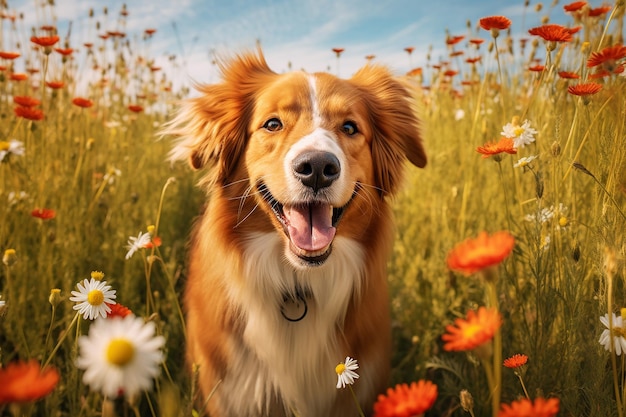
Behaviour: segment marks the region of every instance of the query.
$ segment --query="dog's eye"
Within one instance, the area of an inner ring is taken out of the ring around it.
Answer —
[[[352,136],[358,132],[357,128],[356,123],[355,123],[351,121],[346,121],[342,126],[342,130],[346,135],[351,136]]]
[[[272,118],[268,120],[267,120],[263,126],[266,130],[273,132],[281,130],[283,126],[282,122],[277,118]]]

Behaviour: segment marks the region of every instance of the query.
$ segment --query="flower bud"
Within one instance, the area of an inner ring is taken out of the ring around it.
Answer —
[[[11,266],[17,262],[17,258],[15,249],[9,249],[5,250],[4,255],[2,260],[5,265],[10,267]]]
[[[61,301],[61,290],[57,288],[55,288],[51,290],[49,297],[49,303],[53,306],[51,307],[56,308]]]

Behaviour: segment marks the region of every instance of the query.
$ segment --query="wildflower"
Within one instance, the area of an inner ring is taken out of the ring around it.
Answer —
[[[591,68],[592,67],[601,66],[602,69],[610,73],[623,72],[624,65],[617,63],[621,60],[626,57],[626,46],[622,45],[613,45],[615,46],[606,47],[598,52],[593,52],[587,62],[587,67]]]
[[[405,46],[404,51],[406,51],[410,56],[412,53],[415,49],[415,47],[411,46],[407,47],[406,48]]]
[[[74,49],[70,48],[55,48],[54,50],[63,56],[67,56],[71,55],[74,51]]]
[[[14,81],[24,81],[28,79],[28,74],[22,73],[11,73],[10,75],[10,79]]]
[[[139,105],[135,105],[131,104],[132,105],[128,105],[128,109],[133,112],[138,113],[144,111],[143,106]]]
[[[345,362],[341,363],[336,366],[335,371],[338,377],[338,380],[336,388],[345,388],[346,385],[352,385],[355,380],[359,378],[359,375],[355,372],[359,367],[356,359],[351,358],[347,355]]]
[[[154,34],[157,30],[153,28],[148,28],[150,29],[145,29],[144,31],[146,35],[150,36]]]
[[[52,307],[55,308],[59,305],[62,299],[61,296],[61,290],[57,288],[52,289],[49,296],[49,300],[48,300]]]
[[[531,155],[533,156],[524,157],[520,158],[514,165],[514,167],[520,167],[524,168],[528,166],[533,161],[539,156],[535,155]]]
[[[83,108],[88,108],[93,106],[93,101],[82,97],[77,97],[73,99],[72,98],[72,103],[77,106]]]
[[[118,303],[113,303],[115,304],[110,304],[108,305],[111,311],[107,314],[107,318],[119,317],[123,318],[127,316],[132,314],[132,311],[128,308]]]
[[[18,361],[9,364],[4,368],[0,368],[0,404],[28,402],[37,400],[50,394],[56,386],[60,378],[57,370],[51,367],[41,370],[38,362],[34,360],[27,362]]]
[[[108,184],[112,184],[114,183],[116,178],[121,176],[122,172],[118,169],[114,167],[108,167],[107,171],[103,177],[103,181],[107,182]]]
[[[587,1],[576,1],[574,2],[563,6],[563,7],[566,12],[573,12],[580,11],[583,7],[587,5]]]
[[[337,48],[332,48],[332,50],[336,55],[338,59],[340,56],[345,50],[344,48],[340,48],[336,47]]]
[[[514,145],[513,139],[504,137],[503,137],[496,143],[491,142],[487,143],[486,142],[483,146],[475,148],[477,152],[482,154],[482,158],[487,158],[493,155],[497,155],[502,153],[515,154],[518,152]]]
[[[421,415],[431,408],[437,398],[438,392],[437,385],[425,380],[420,380],[417,382],[412,382],[409,386],[405,383],[396,385],[394,388],[388,388],[385,395],[379,395],[374,407],[374,417],[409,417]]]
[[[544,71],[545,67],[544,65],[532,65],[534,66],[530,66],[528,69],[533,72],[540,72]]]
[[[503,365],[508,368],[515,369],[513,368],[518,368],[526,364],[528,360],[528,356],[523,354],[516,354],[504,360]]]
[[[13,99],[14,103],[15,103],[21,106],[28,107],[33,107],[37,106],[42,103],[41,102],[41,101],[33,97],[27,96],[14,96]]]
[[[516,118],[514,118],[513,122],[509,123],[503,127],[501,134],[505,137],[514,139],[514,148],[522,148],[531,143],[535,141],[534,135],[538,133],[535,129],[530,127],[530,122],[526,119],[521,126],[517,124]]]
[[[533,401],[527,398],[524,398],[513,402],[509,405],[503,403],[497,417],[520,417],[524,416],[543,417],[552,417],[556,416],[559,410],[559,398],[552,398],[546,399],[539,397]]]
[[[485,232],[481,232],[476,239],[468,239],[456,246],[447,256],[447,264],[450,269],[461,272],[468,275],[498,264],[504,260],[512,251],[515,243],[513,236],[508,231],[502,231],[494,233],[490,236]]]
[[[573,72],[565,71],[559,71],[558,74],[560,78],[567,79],[579,79],[580,77],[577,73]]]
[[[57,43],[60,39],[58,35],[54,35],[52,36],[47,36],[39,37],[33,36],[30,38],[31,42],[43,47],[50,47]]]
[[[586,83],[581,83],[576,85],[572,85],[568,87],[568,92],[573,95],[584,96],[593,95],[597,93],[602,89],[602,85],[594,82],[588,82]]]
[[[502,323],[502,319],[497,309],[493,308],[488,309],[482,305],[477,311],[471,310],[468,313],[466,319],[459,318],[455,319],[454,325],[446,325],[446,333],[442,335],[442,339],[445,343],[443,347],[445,351],[465,351],[475,349],[483,345],[492,340]]]
[[[162,241],[161,237],[157,236],[155,236],[151,238],[150,242],[147,243],[142,247],[146,249],[151,249],[154,247],[159,247],[162,245]]]
[[[47,220],[52,219],[56,217],[56,213],[55,210],[46,208],[35,208],[35,209],[31,211],[31,216],[42,219],[43,220]]]
[[[536,221],[540,223],[545,223],[552,219],[554,216],[554,207],[552,206],[549,208],[541,208],[536,215],[530,214],[525,216],[525,220],[531,222]]]
[[[24,155],[25,150],[23,142],[13,139],[8,142],[4,141],[0,141],[0,162],[2,162],[6,159],[8,159],[11,155],[22,156]]]
[[[33,121],[39,121],[44,119],[44,114],[42,110],[32,107],[16,106],[14,109],[14,113],[17,117],[21,117]]]
[[[465,411],[473,415],[474,402],[473,397],[469,391],[464,389],[462,390],[461,390],[459,395],[460,403],[460,404],[464,411]]]
[[[624,327],[624,322],[622,316],[618,316],[614,313],[612,313],[612,320],[610,324],[608,313],[600,317],[600,321],[606,328],[602,333],[599,339],[599,343],[603,345],[607,351],[614,351],[618,356],[622,354],[622,352],[626,353],[626,330]]]
[[[605,14],[609,12],[612,8],[611,6],[602,6],[595,8],[591,8],[588,13],[589,18],[590,17],[598,17]]]
[[[13,60],[17,58],[22,55],[18,52],[12,52],[4,51],[0,51],[0,58],[9,60]]]
[[[110,304],[115,304],[116,291],[111,289],[111,285],[107,285],[106,281],[101,281],[91,278],[90,280],[84,279],[83,283],[78,282],[77,287],[79,291],[71,291],[73,297],[70,297],[70,300],[76,302],[73,308],[83,315],[85,319],[93,320],[99,317],[106,318],[108,313],[111,311]]]
[[[155,335],[156,328],[153,322],[144,322],[143,318],[130,315],[123,318],[118,317],[106,320],[96,320],[90,328],[88,336],[81,336],[78,341],[79,351],[79,356],[77,360],[77,367],[84,370],[83,382],[88,385],[94,390],[101,391],[106,397],[114,398],[123,395],[131,398],[141,391],[152,388],[152,380],[159,375],[159,365],[163,360],[163,354],[161,350],[165,343],[163,336]]]
[[[64,87],[65,83],[62,81],[46,81],[46,84],[49,88],[54,89],[59,89]]]
[[[486,30],[498,29],[499,30],[504,30],[509,28],[511,24],[511,20],[503,16],[492,16],[488,17],[480,18],[479,23],[482,28]]]
[[[464,39],[466,37],[463,35],[458,35],[454,36],[449,36],[446,40],[446,44],[449,45],[454,45],[458,43]]]
[[[546,41],[551,42],[568,42],[572,40],[572,34],[566,27],[556,24],[548,24],[533,28],[528,31],[531,35],[539,36]]]
[[[126,247],[128,251],[125,257],[126,260],[130,259],[134,254],[138,250],[145,247],[150,241],[151,237],[150,233],[145,233],[139,232],[138,237],[132,237],[134,236],[129,237],[128,243]]]
[[[16,250],[11,248],[5,250],[2,261],[7,266],[11,266],[17,262]]]

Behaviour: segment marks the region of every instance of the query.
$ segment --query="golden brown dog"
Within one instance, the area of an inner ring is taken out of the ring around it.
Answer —
[[[418,124],[407,89],[382,66],[365,66],[347,81],[325,73],[292,72],[280,75],[270,70],[261,53],[242,55],[221,65],[223,79],[219,84],[199,86],[199,96],[186,100],[164,133],[178,137],[171,158],[189,160],[194,168],[208,170],[201,184],[208,194],[207,208],[197,222],[191,243],[185,302],[188,334],[188,360],[199,367],[199,382],[205,397],[220,383],[206,407],[211,417],[293,416],[306,417],[344,417],[358,413],[349,389],[336,389],[335,366],[348,356],[358,359],[360,377],[352,387],[365,413],[370,415],[375,396],[387,387],[390,364],[390,321],[385,266],[394,236],[388,197],[398,189],[405,159],[422,168],[427,162],[418,132]]]

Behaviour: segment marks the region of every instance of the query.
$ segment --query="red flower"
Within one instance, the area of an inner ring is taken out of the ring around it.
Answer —
[[[454,324],[446,326],[446,333],[442,335],[442,339],[445,343],[443,349],[447,351],[465,351],[472,350],[492,340],[494,336],[502,324],[502,319],[497,309],[481,306],[477,311],[471,310],[468,313],[466,319],[456,318]]]
[[[405,47],[404,50],[405,51],[410,55],[415,49],[415,47],[409,46],[410,47]]]
[[[469,42],[473,44],[478,46],[484,42],[484,40],[479,38],[474,38],[469,40]]]
[[[574,12],[578,11],[588,4],[587,3],[586,1],[576,1],[574,2],[563,6],[565,11],[568,12]]]
[[[475,148],[477,152],[482,154],[482,158],[487,158],[491,156],[500,154],[501,153],[516,154],[517,150],[514,146],[514,142],[512,138],[502,137],[497,143],[489,142],[480,147]]]
[[[14,114],[19,117],[34,121],[38,121],[44,119],[44,114],[42,110],[32,107],[16,106],[14,109]]]
[[[88,108],[93,106],[93,101],[86,98],[81,97],[77,97],[73,99],[72,98],[72,103],[77,106],[80,107],[84,108]]]
[[[33,36],[30,38],[31,42],[43,47],[50,47],[57,43],[60,40],[59,36],[55,35],[53,36],[47,36],[39,37]]]
[[[47,220],[55,218],[56,214],[55,210],[51,209],[43,208],[36,208],[31,212],[31,216],[42,219],[43,220]]]
[[[613,8],[610,6],[601,6],[601,7],[589,9],[588,16],[593,17],[598,17],[608,12]]]
[[[71,48],[55,48],[55,51],[64,56],[68,56],[72,54],[75,51]]]
[[[463,35],[459,35],[455,36],[451,36],[446,39],[446,44],[449,45],[453,45],[458,43],[464,39],[466,37]]]
[[[447,264],[450,269],[469,275],[491,266],[499,265],[512,251],[515,244],[515,239],[508,231],[501,231],[495,233],[490,236],[486,232],[482,232],[474,239],[467,239],[453,248],[447,256]]]
[[[108,313],[107,314],[107,318],[119,317],[123,318],[133,313],[132,312],[132,311],[126,307],[118,303],[112,304],[106,303],[108,307],[112,310]]]
[[[144,110],[142,106],[140,105],[136,105],[130,104],[132,105],[128,105],[128,109],[133,112],[138,113],[143,111]]]
[[[535,65],[528,68],[530,71],[537,72],[542,72],[545,68],[545,66],[541,65]]]
[[[22,73],[11,73],[10,78],[11,80],[16,81],[24,81],[28,79],[28,74]]]
[[[592,95],[598,93],[602,89],[602,85],[597,83],[591,82],[568,86],[568,92],[573,95],[582,96]]]
[[[476,63],[480,61],[481,61],[482,56],[477,56],[479,57],[469,58],[468,58],[464,61],[471,64],[472,64]]]
[[[147,243],[142,247],[147,249],[151,249],[154,247],[160,247],[162,244],[162,240],[159,236],[156,236],[152,237],[150,242]]]
[[[15,103],[21,106],[28,107],[33,107],[37,106],[42,103],[37,99],[33,97],[27,96],[14,96],[13,99],[14,103]]]
[[[157,29],[151,28],[147,29],[144,30],[146,31],[144,31],[146,35],[150,36],[154,34],[155,32],[156,34]]]
[[[337,48],[332,48],[332,50],[337,56],[338,57],[346,50],[343,48],[339,48],[335,47]]]
[[[559,398],[553,398],[547,399],[541,398],[536,398],[534,401],[524,398],[518,401],[514,401],[509,405],[503,403],[497,417],[523,417],[527,416],[540,417],[552,417],[556,416],[559,410]]]
[[[511,24],[511,20],[503,16],[492,16],[488,17],[480,18],[479,23],[483,29],[488,30],[496,29],[501,30],[508,29]]]
[[[59,380],[59,372],[54,368],[47,368],[42,371],[38,362],[33,360],[29,362],[14,362],[0,370],[0,404],[28,402],[37,400],[49,394],[53,391]]]
[[[442,74],[445,76],[452,77],[458,74],[458,71],[454,70],[447,70]]]
[[[49,88],[55,89],[59,89],[64,87],[65,83],[62,81],[47,81],[46,84]]]
[[[559,72],[558,73],[559,77],[563,78],[564,79],[579,79],[580,77],[577,73],[565,71],[561,71]]]
[[[513,369],[514,368],[518,368],[526,364],[528,360],[528,356],[523,354],[516,354],[511,357],[504,360],[503,364],[505,367]]]
[[[11,60],[18,58],[21,54],[18,52],[12,52],[4,51],[0,51],[0,58]]]
[[[613,73],[621,67],[624,68],[617,62],[626,57],[626,46],[622,45],[613,45],[615,46],[606,47],[598,52],[593,52],[587,62],[587,67],[602,66],[602,69]]]
[[[409,385],[405,384],[399,384],[392,388],[387,389],[386,395],[379,395],[377,401],[374,405],[374,417],[407,417],[418,416],[422,414],[432,407],[438,395],[438,390],[436,385],[429,381],[423,380],[417,382],[413,382]]]
[[[556,24],[548,24],[533,28],[528,31],[531,35],[539,36],[546,41],[561,42],[568,42],[572,40],[572,33],[566,27]]]

